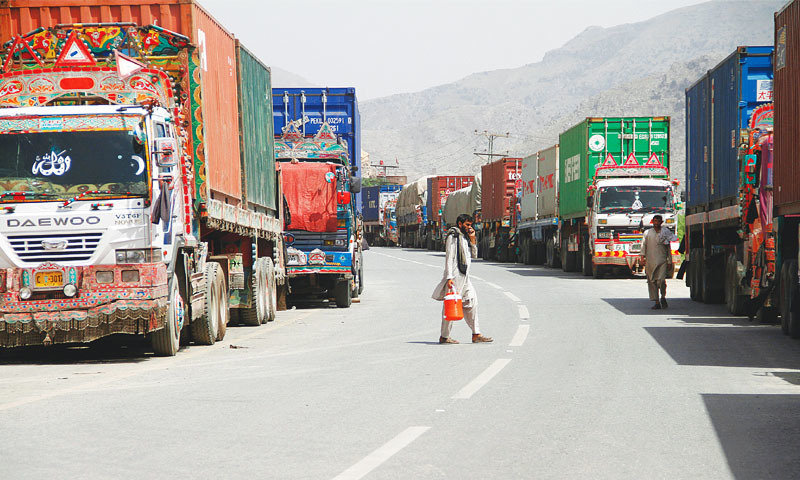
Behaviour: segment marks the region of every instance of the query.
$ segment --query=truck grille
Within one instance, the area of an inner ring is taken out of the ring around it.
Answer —
[[[8,235],[7,238],[13,250],[23,262],[38,264],[44,262],[68,262],[89,260],[97,248],[103,233],[77,233],[75,234],[31,235]],[[48,245],[52,248],[47,250],[44,245]],[[64,248],[59,248],[62,244]]]

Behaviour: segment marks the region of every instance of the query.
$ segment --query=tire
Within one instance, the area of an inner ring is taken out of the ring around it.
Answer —
[[[349,280],[339,279],[336,283],[334,288],[335,300],[337,307],[342,308],[350,308],[352,301],[352,291],[349,284],[350,284]]]
[[[363,257],[362,260],[359,265],[358,278],[358,292],[359,296],[363,293],[364,287],[364,276]]]
[[[569,252],[568,247],[568,240],[562,240],[561,258],[562,260],[562,270],[565,272],[575,272],[577,269],[577,255],[573,252]]]
[[[701,261],[700,265],[702,273],[702,279],[701,283],[703,303],[714,304],[724,303],[724,282],[722,290],[718,286],[721,280],[715,273],[714,258],[706,259],[701,256]]]
[[[221,267],[217,262],[207,262],[204,272],[205,282],[204,294],[205,292],[204,312],[200,317],[192,322],[191,327],[192,336],[196,344],[205,345],[213,345],[217,339],[219,331],[219,326],[221,322],[221,305],[224,299],[224,306],[227,311],[227,300],[222,291],[225,285]],[[227,323],[228,315],[225,315],[225,323]],[[240,318],[244,321],[244,317]]]
[[[267,258],[266,262],[267,270],[267,283],[268,287],[267,298],[267,304],[268,308],[267,317],[267,321],[275,321],[278,308],[278,292],[274,264],[272,258]]]
[[[251,277],[251,284],[252,306],[239,309],[239,319],[242,324],[248,326],[258,326],[267,321],[267,292],[265,258],[257,258],[253,266],[253,271]]]
[[[545,252],[545,265],[550,268],[557,268],[557,264],[556,260],[554,240],[551,238],[546,241]]]
[[[798,287],[796,278],[796,274],[791,273],[797,271],[797,260],[790,260],[783,263],[780,273],[779,278],[779,312],[781,319],[781,330],[785,335],[789,335],[792,318],[792,298]]]
[[[725,274],[725,287],[724,292],[726,305],[730,313],[735,316],[740,316],[744,313],[744,309],[746,301],[746,297],[739,294],[738,269],[738,261],[735,254],[732,253],[727,256]]]
[[[690,294],[690,298],[694,301],[701,302],[702,300],[700,285],[702,281],[700,267],[700,260],[703,253],[702,249],[696,248],[691,250],[690,255],[690,262],[688,268],[688,275]]]
[[[583,239],[581,247],[582,272],[584,276],[593,276],[593,261],[591,251],[589,244],[588,237]]]
[[[175,356],[180,347],[181,326],[184,322],[185,316],[185,304],[180,294],[178,286],[179,277],[174,273],[169,283],[169,290],[170,294],[165,323],[165,327],[149,334],[151,346],[156,355],[161,356]]]
[[[800,338],[800,305],[797,304],[800,299],[798,295],[797,271],[798,267],[797,260],[786,261],[781,270],[781,277],[786,276],[788,284],[787,306],[788,308],[787,332],[791,338],[796,339]]]
[[[607,270],[606,266],[602,265],[594,264],[592,266],[592,274],[593,278],[598,279],[602,279],[606,274]]]

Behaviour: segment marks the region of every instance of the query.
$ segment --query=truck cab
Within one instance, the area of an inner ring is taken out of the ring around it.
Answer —
[[[640,257],[644,232],[649,228],[655,215],[662,215],[663,225],[676,233],[676,199],[672,183],[662,179],[648,179],[614,178],[597,181],[589,200],[590,207],[589,230],[595,268],[606,270],[616,266],[628,268],[632,271],[640,271],[642,267]],[[678,242],[673,242],[671,249],[674,262],[679,262],[678,250]]]

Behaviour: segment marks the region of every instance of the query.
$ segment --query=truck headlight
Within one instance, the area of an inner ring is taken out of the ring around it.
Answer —
[[[74,297],[77,293],[77,287],[73,284],[69,283],[64,286],[63,291],[64,295],[68,297]]]
[[[345,246],[345,240],[341,239],[337,239],[334,241],[334,245],[337,246]]]
[[[673,218],[668,218],[665,220],[665,224],[671,224],[675,223],[675,219]]]
[[[133,264],[150,262],[155,255],[148,249],[131,249],[127,250],[115,250],[116,262],[118,264]],[[160,257],[160,249],[159,253],[158,257]]]
[[[22,300],[27,300],[31,298],[32,294],[32,290],[28,287],[24,287],[20,289],[19,294],[19,298]]]

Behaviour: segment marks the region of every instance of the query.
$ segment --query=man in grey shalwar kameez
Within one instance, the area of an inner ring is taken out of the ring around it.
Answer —
[[[477,258],[477,249],[475,235],[472,225],[472,218],[468,215],[460,215],[457,219],[457,226],[448,230],[446,240],[446,259],[443,277],[432,294],[432,298],[442,302],[451,288],[462,296],[463,302],[464,319],[472,331],[472,343],[478,343],[493,342],[492,338],[481,335],[478,324],[477,305],[477,295],[468,275],[472,258]],[[444,318],[444,309],[443,307],[440,344],[455,344],[460,343],[450,337],[453,321],[449,321]]]
[[[666,293],[666,275],[671,262],[671,242],[678,239],[667,227],[662,227],[663,217],[659,215],[655,215],[652,220],[653,228],[647,230],[644,235],[640,256],[645,265],[649,295],[650,300],[655,302],[653,309],[667,308]],[[659,302],[659,292],[662,296]]]

